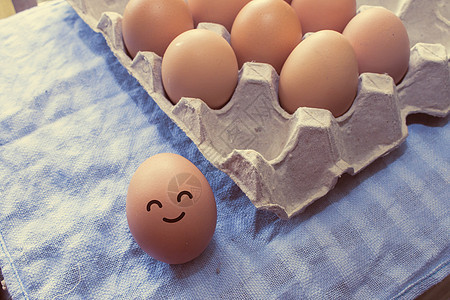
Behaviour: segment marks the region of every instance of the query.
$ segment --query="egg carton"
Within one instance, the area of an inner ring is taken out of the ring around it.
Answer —
[[[391,10],[396,2],[397,13],[407,26],[412,44],[409,69],[401,84],[396,86],[389,75],[366,73],[360,75],[357,96],[351,108],[341,117],[335,118],[328,110],[312,108],[300,108],[292,115],[285,112],[279,105],[277,94],[279,76],[271,66],[263,63],[245,63],[239,72],[238,85],[229,103],[219,110],[211,110],[201,99],[183,98],[174,106],[167,98],[161,80],[161,57],[151,52],[139,52],[133,60],[126,54],[121,31],[122,13],[128,1],[112,0],[95,1],[83,0],[67,0],[93,30],[102,33],[111,49],[120,62],[140,83],[159,106],[188,136],[211,163],[231,177],[257,208],[271,210],[282,219],[287,219],[301,212],[310,204],[329,192],[343,173],[356,174],[376,159],[387,154],[401,144],[407,136],[406,116],[413,113],[422,113],[442,117],[448,115],[450,109],[448,41],[448,22],[441,24],[436,12],[446,8],[444,2],[437,0],[427,1],[426,5],[418,1],[377,1],[377,5],[389,4]],[[210,23],[202,23],[197,26],[217,32],[229,41],[229,34],[223,26]],[[422,31],[412,27],[425,18],[429,26]],[[417,12],[423,7],[436,13],[429,15]],[[368,8],[363,1],[357,1],[360,9]],[[424,34],[428,43],[418,42]]]

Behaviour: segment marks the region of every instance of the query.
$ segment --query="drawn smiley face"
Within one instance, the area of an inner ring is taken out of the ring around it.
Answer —
[[[185,212],[184,211],[177,217],[172,219],[164,217],[163,216],[162,221],[169,223],[175,223],[181,220],[185,216]],[[151,207],[152,205],[156,205],[160,208],[162,208],[162,203],[158,200],[152,200],[147,203],[147,211],[149,212],[151,211]]]
[[[135,240],[143,250],[156,259],[170,264],[187,262],[200,254],[207,246],[215,230],[217,215],[215,200],[210,186],[203,174],[188,160],[178,155],[166,153],[156,155],[148,159],[137,169],[130,182],[128,190],[126,208],[128,225]]]
[[[202,186],[200,180],[192,174],[186,173],[182,173],[175,176],[169,181],[167,191],[168,197],[172,203],[181,208],[193,206],[200,199],[202,190]],[[186,214],[185,210],[181,212],[178,217],[173,218],[163,217],[162,220],[167,223],[176,223],[182,220]],[[158,200],[154,199],[147,202],[146,209],[149,213],[154,205],[159,208],[163,207],[162,202]]]

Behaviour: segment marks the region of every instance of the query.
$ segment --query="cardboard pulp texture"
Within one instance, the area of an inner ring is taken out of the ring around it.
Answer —
[[[446,0],[400,0],[356,1],[360,11],[369,7],[364,4],[384,6],[397,14],[405,24],[411,41],[411,54],[409,70],[400,85],[396,86],[388,75],[366,73],[360,75],[358,93],[350,110],[336,119],[328,110],[309,108],[300,108],[291,116],[280,107],[277,96],[278,75],[270,65],[258,63],[246,63],[240,70],[237,88],[229,103],[219,110],[212,110],[199,99],[184,98],[175,106],[167,99],[162,84],[160,70],[162,58],[151,52],[140,52],[133,60],[126,54],[121,31],[121,17],[128,0],[67,0],[93,31],[102,33],[114,54],[125,67],[140,83],[161,108],[193,141],[208,160],[231,177],[257,208],[271,210],[281,218],[286,219],[301,212],[310,204],[329,192],[343,173],[355,174],[379,157],[385,155],[400,145],[407,137],[406,116],[413,113],[422,113],[443,117],[449,113],[450,80],[448,51],[450,46],[449,26],[450,5],[446,4]],[[198,26],[216,31],[229,41],[229,33],[219,24],[203,23]]]

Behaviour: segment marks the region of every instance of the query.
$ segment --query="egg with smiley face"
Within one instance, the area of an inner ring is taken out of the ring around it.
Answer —
[[[130,231],[138,245],[152,257],[160,261],[171,264],[179,264],[188,262],[199,256],[207,247],[214,233],[217,219],[217,211],[215,199],[211,188],[206,178],[197,167],[188,160],[180,155],[169,153],[162,153],[150,157],[140,165],[132,177],[128,189],[126,204],[126,214]]]

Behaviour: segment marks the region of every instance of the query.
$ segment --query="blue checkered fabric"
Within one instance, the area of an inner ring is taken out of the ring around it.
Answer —
[[[13,299],[345,299],[412,299],[450,274],[450,225],[449,202],[450,130],[448,120],[415,115],[408,119],[410,135],[401,147],[376,161],[356,176],[344,175],[330,193],[307,208],[303,213],[285,222],[268,212],[256,210],[249,200],[229,177],[211,165],[181,130],[167,117],[138,83],[117,61],[101,35],[92,31],[66,2],[57,0],[0,21],[0,266]],[[200,257],[184,265],[168,265],[152,259],[137,246],[128,229],[125,212],[125,201],[129,181],[136,168],[147,158],[159,152],[176,152],[192,161],[205,175],[213,188],[218,208],[217,229],[209,246]]]

